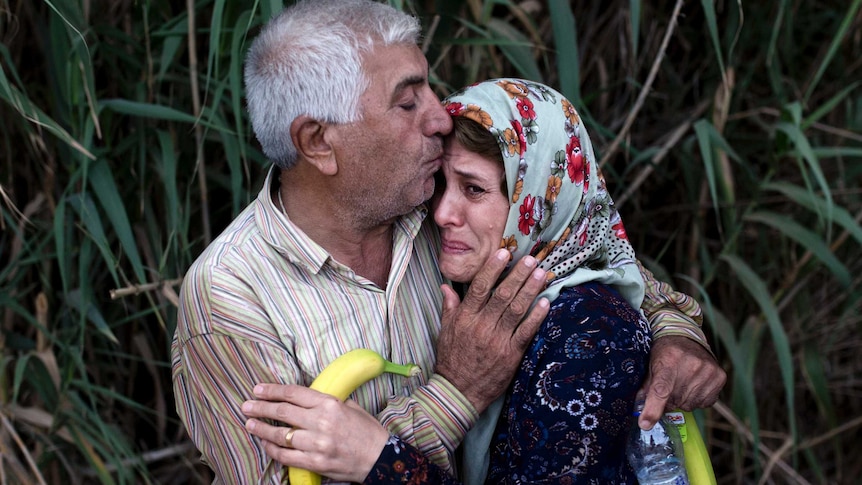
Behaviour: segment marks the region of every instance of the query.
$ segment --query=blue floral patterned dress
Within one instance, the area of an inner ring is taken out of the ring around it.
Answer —
[[[552,304],[551,310],[523,361],[510,389],[492,446],[488,484],[635,484],[636,480],[625,457],[625,438],[632,421],[631,413],[636,393],[646,372],[650,342],[648,324],[612,287],[599,283],[591,282],[564,290]],[[436,483],[447,484],[460,483],[432,464],[413,447],[393,437],[364,483],[371,485]]]
[[[649,330],[645,320],[609,286],[592,282],[563,291],[553,303],[550,314],[522,363],[512,387],[492,445],[491,464],[487,482],[497,484],[540,483],[586,483],[604,484],[637,483],[625,456],[625,440],[632,421],[631,413],[636,393],[646,372],[649,352]]]

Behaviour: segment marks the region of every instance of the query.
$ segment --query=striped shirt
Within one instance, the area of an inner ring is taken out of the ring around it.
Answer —
[[[424,372],[412,379],[386,374],[362,386],[350,397],[371,413],[392,433],[420,449],[423,454],[450,473],[454,472],[454,450],[479,416],[469,401],[445,379],[433,373],[442,299],[437,261],[438,238],[432,221],[426,221],[424,206],[400,218],[394,225],[392,265],[385,291],[336,261],[274,206],[271,199],[272,170],[257,198],[212,243],[188,270],[182,286],[178,322],[172,346],[172,375],[178,414],[202,455],[202,460],[214,470],[216,484],[282,483],[282,466],[266,455],[259,439],[249,434],[243,426],[247,418],[239,409],[243,401],[251,399],[253,386],[258,383],[309,384],[328,363],[353,348],[371,348],[395,363],[418,363]],[[705,343],[697,321],[678,313],[679,301],[694,319],[700,317],[697,303],[660,282],[647,283],[647,297],[660,317],[652,323],[673,333],[685,332]]]
[[[703,318],[701,309],[697,301],[686,294],[676,291],[668,284],[655,279],[654,275],[638,261],[638,265],[645,282],[645,291],[644,300],[641,307],[650,324],[652,339],[675,335],[687,337],[698,342],[712,353],[702,329]]]

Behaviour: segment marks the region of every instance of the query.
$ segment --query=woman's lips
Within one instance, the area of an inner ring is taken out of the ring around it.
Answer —
[[[443,252],[450,253],[463,253],[468,251],[471,249],[470,246],[462,242],[458,241],[443,239],[441,244]]]

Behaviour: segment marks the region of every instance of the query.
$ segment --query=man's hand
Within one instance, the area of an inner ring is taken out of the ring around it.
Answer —
[[[243,413],[250,417],[245,428],[252,434],[263,439],[264,449],[269,456],[284,465],[303,468],[340,481],[362,482],[371,470],[390,435],[376,419],[352,401],[342,402],[334,397],[297,385],[259,384],[254,389],[255,400],[245,401],[242,406]],[[291,434],[290,444],[284,440],[290,429],[296,429]],[[266,419],[280,424],[269,424]]]
[[[525,257],[515,265],[510,273],[495,290],[494,285],[509,259],[508,251],[500,249],[492,256],[473,281],[462,303],[454,291],[445,284],[442,288],[444,295],[441,333],[438,340],[436,372],[447,379],[463,394],[480,413],[506,390],[522,359],[524,353],[548,312],[550,303],[544,297],[527,313],[536,297],[545,286],[545,271],[536,268],[537,262],[533,257]]]
[[[716,402],[719,393],[726,381],[726,373],[717,363],[711,354],[700,344],[686,337],[680,336],[666,336],[654,340],[651,349],[649,374],[640,392],[646,394],[645,406],[637,422],[642,429],[650,429],[666,410],[679,409],[690,411],[696,408],[710,407]]]

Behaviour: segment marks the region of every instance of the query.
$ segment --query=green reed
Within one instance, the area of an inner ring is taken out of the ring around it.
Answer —
[[[730,377],[717,407],[699,413],[720,483],[847,483],[862,472],[849,454],[862,419],[859,381],[860,277],[862,266],[862,121],[860,0],[818,2],[614,1],[610,2],[422,1],[389,1],[419,15],[428,33],[422,41],[439,95],[488,77],[516,76],[545,81],[570,97],[586,120],[608,184],[626,221],[629,236],[649,268],[701,300],[711,344]],[[0,347],[0,483],[209,483],[176,417],[171,390],[169,348],[176,317],[176,285],[197,254],[255,195],[268,165],[251,134],[244,110],[241,58],[260,25],[282,8],[281,1],[229,2],[223,0],[108,2],[84,0],[0,0],[0,308],[3,316]]]

